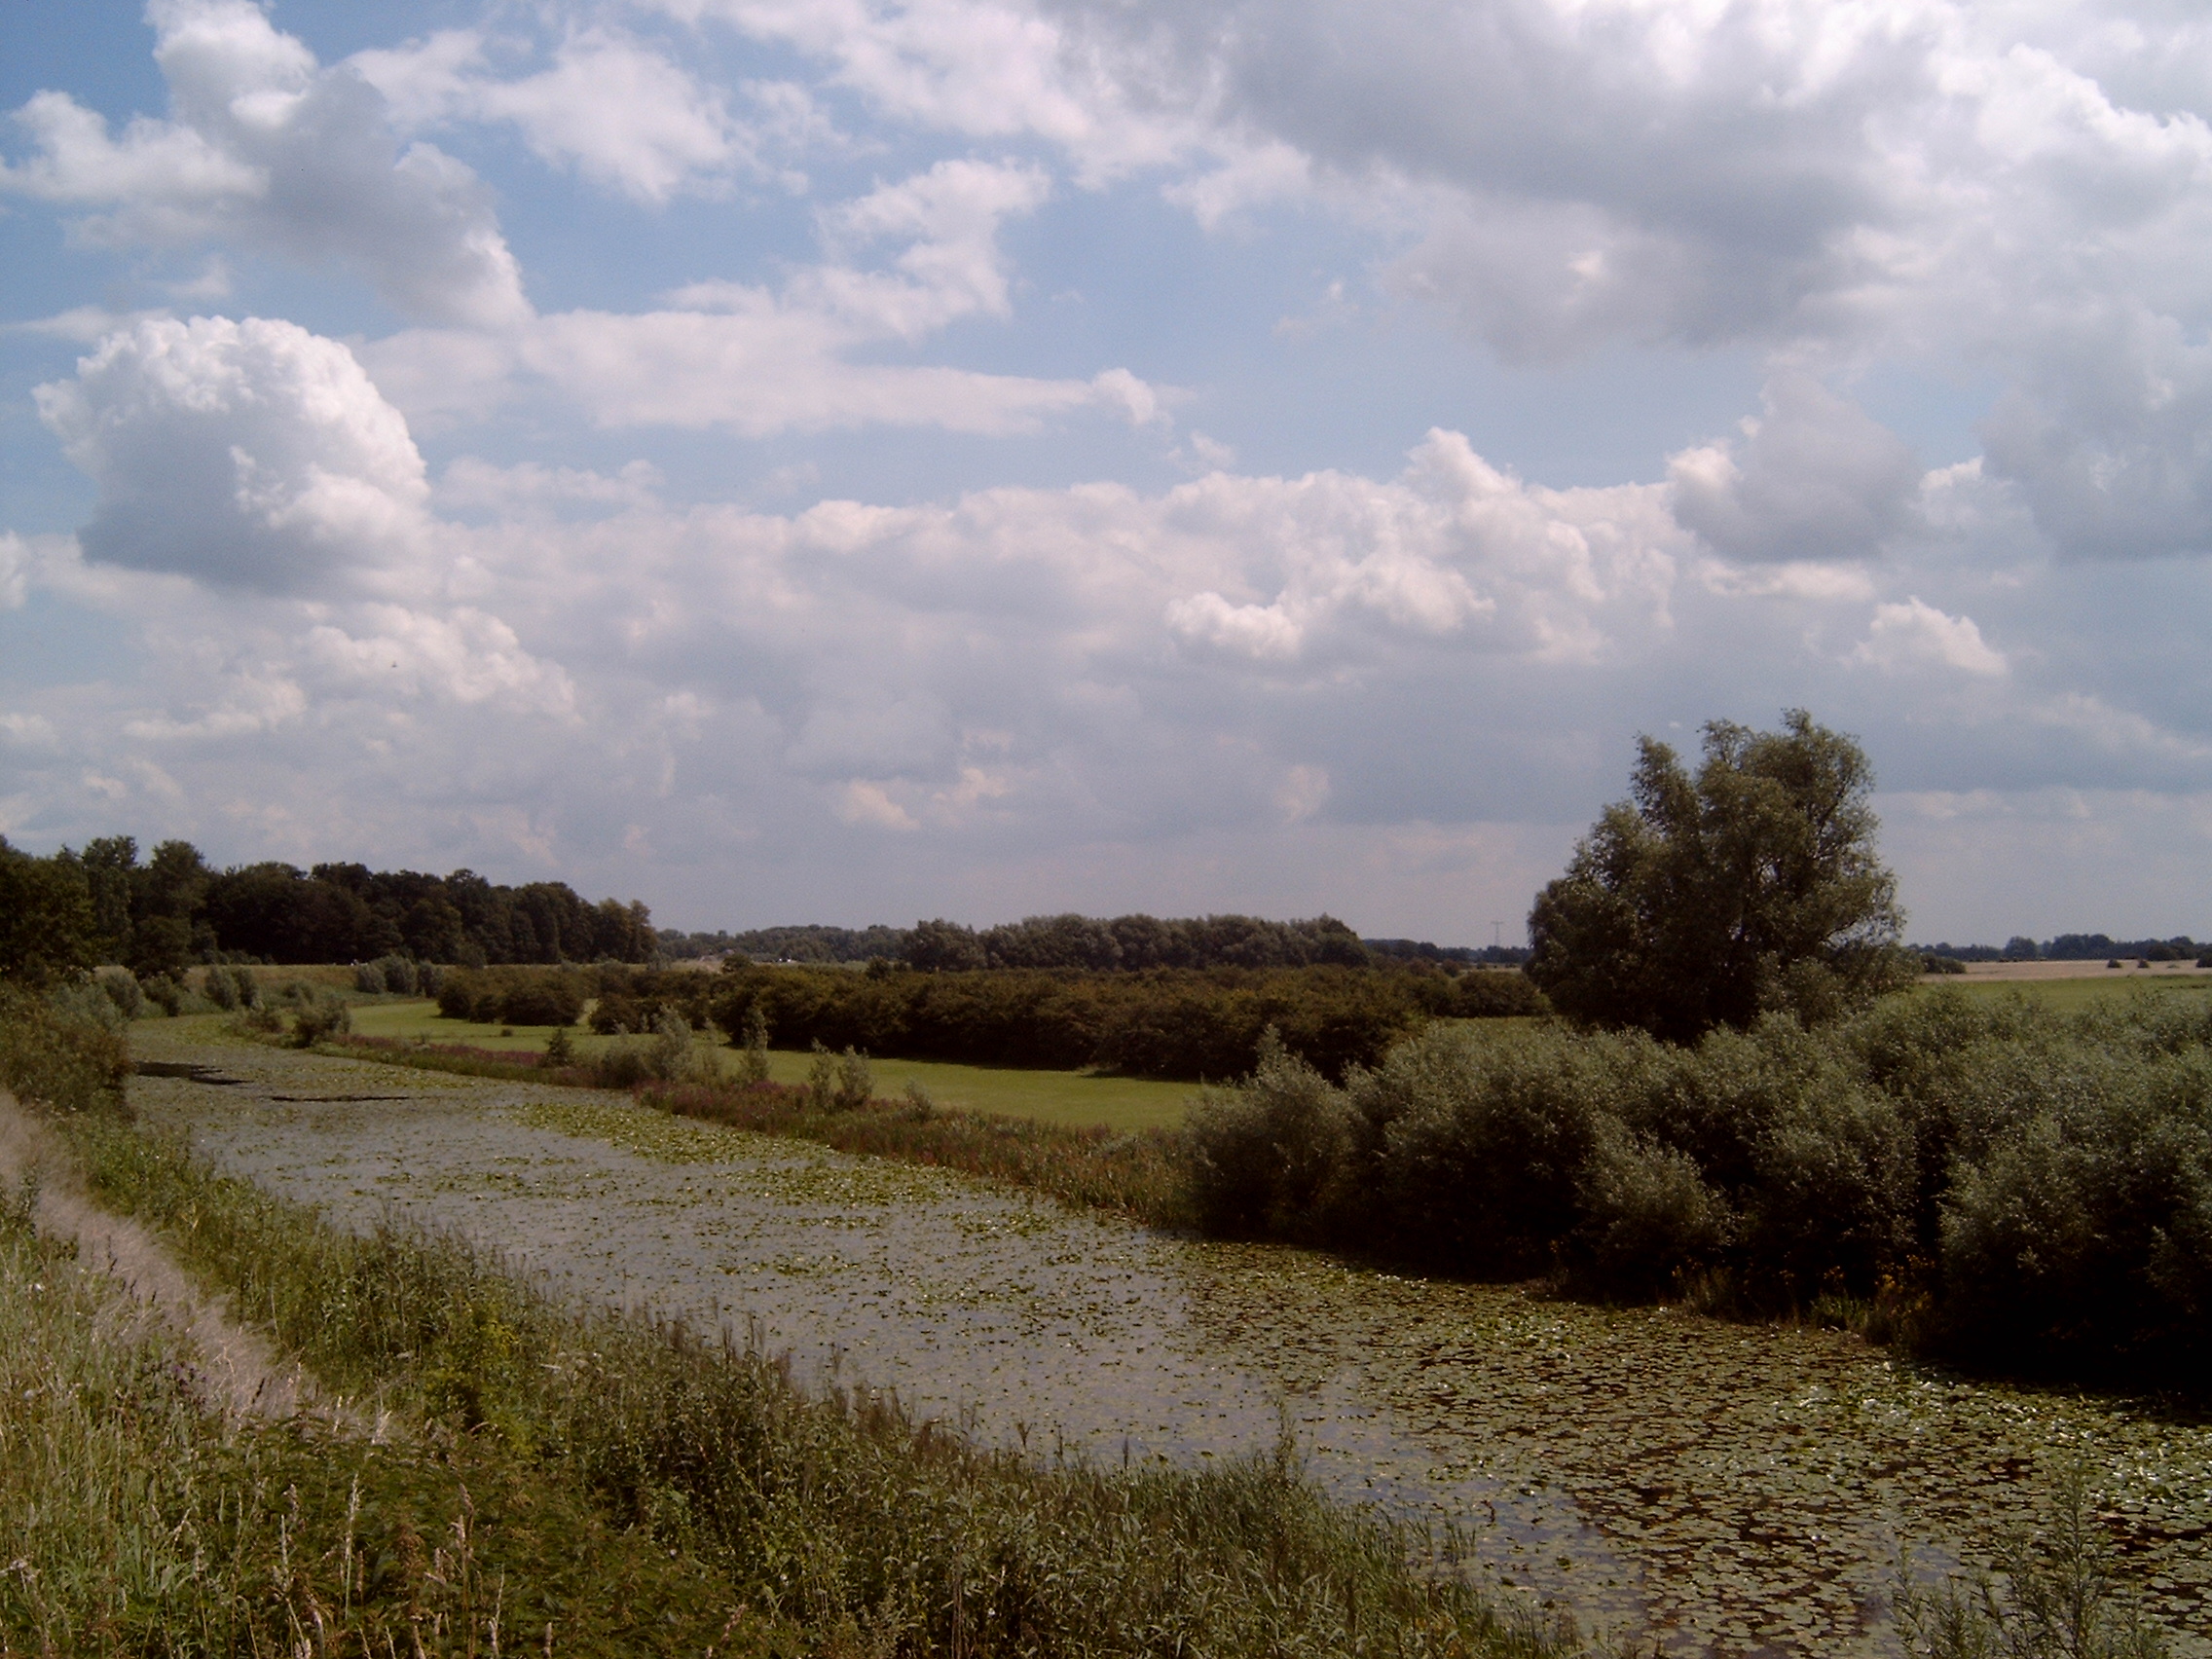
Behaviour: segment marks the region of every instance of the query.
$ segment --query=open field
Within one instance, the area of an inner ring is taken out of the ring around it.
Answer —
[[[1610,1309],[1536,1300],[1520,1290],[1372,1272],[1293,1249],[1195,1243],[965,1179],[667,1119],[600,1094],[478,1081],[225,1042],[215,1021],[160,1020],[132,1031],[143,1057],[216,1068],[212,1078],[142,1077],[131,1095],[145,1121],[185,1128],[221,1163],[360,1228],[387,1216],[456,1230],[507,1252],[577,1303],[628,1303],[756,1330],[809,1378],[895,1385],[909,1404],[1002,1443],[1199,1461],[1267,1443],[1281,1401],[1324,1484],[1405,1514],[1467,1524],[1482,1571],[1516,1593],[1574,1609],[1589,1625],[1673,1653],[1897,1653],[1884,1609],[1901,1542],[1925,1568],[1989,1565],[2007,1529],[2038,1520],[2044,1494],[2069,1458],[2082,1457],[2099,1493],[2098,1517],[2182,1655],[2212,1655],[2212,1429],[2111,1397],[1958,1382],[1829,1331],[1723,1323],[1665,1309]]]
[[[2138,994],[2200,998],[2212,997],[2212,971],[2194,969],[2194,964],[2157,964],[2145,971],[2132,965],[2110,972],[2095,964],[2049,964],[1985,965],[1995,968],[2043,968],[2083,971],[2037,974],[2000,973],[1925,977],[1920,983],[1927,987],[1949,986],[1978,998],[2018,994],[2058,1012],[2070,1013]]]
[[[1078,1125],[1099,1125],[1123,1131],[1178,1124],[1196,1086],[1076,1072],[1037,1071],[895,1059],[870,1059],[879,1094],[896,1095],[911,1081],[920,1083],[941,1106]],[[513,1028],[442,1018],[428,1001],[392,999],[359,1001],[351,1011],[354,1034],[463,1045],[498,1051],[540,1052],[550,1033],[549,1028]],[[792,1084],[804,1083],[813,1057],[808,1052],[770,1051],[772,1080]],[[625,1041],[575,1029],[571,1036],[580,1053],[592,1053]],[[719,1050],[719,1041],[702,1035],[701,1045]]]
[[[2212,982],[2212,969],[2198,969],[2194,960],[2142,963],[2137,958],[2125,958],[2119,969],[2110,968],[2106,960],[2054,960],[1977,962],[1965,964],[1965,974],[1924,976],[1925,982],[1972,985],[1990,982],[2035,985],[2055,981],[2095,980],[2112,984],[2139,980]]]

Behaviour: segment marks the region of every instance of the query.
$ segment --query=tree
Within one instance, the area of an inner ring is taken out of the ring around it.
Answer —
[[[0,836],[0,983],[14,983],[35,990],[84,974],[97,959],[94,913],[83,866],[67,850],[45,860],[23,854]]]
[[[1610,805],[1577,847],[1567,870],[1540,893],[1529,920],[1533,949],[1526,971],[1562,1013],[1585,1024],[1642,1028],[1669,1041],[1688,1042],[1716,1025],[1745,1026],[1769,1011],[1788,1011],[1810,1024],[1833,1016],[1909,979],[1894,876],[1876,858],[1871,767],[1859,745],[1793,709],[1776,733],[1717,720],[1704,727],[1704,761],[1693,780],[1669,745],[1641,737],[1630,801]]]

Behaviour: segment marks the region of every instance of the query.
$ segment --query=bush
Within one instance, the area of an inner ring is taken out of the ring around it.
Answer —
[[[1611,1119],[1600,1119],[1575,1188],[1579,1221],[1567,1241],[1567,1256],[1577,1282],[1602,1295],[1653,1298],[1680,1288],[1690,1275],[1719,1264],[1736,1235],[1736,1220],[1724,1198],[1706,1182],[1695,1160],[1681,1150],[1655,1142]]]
[[[184,986],[166,973],[139,977],[138,981],[145,999],[161,1009],[165,1016],[175,1017],[180,1012],[185,994]]]
[[[1531,1016],[1547,1013],[1550,1007],[1532,980],[1519,970],[1472,970],[1456,977],[1449,1013],[1456,1017],[1470,1018]]]
[[[1888,1309],[1883,1326],[1972,1365],[2201,1389],[2212,1373],[2212,1009],[2162,997],[2063,1017],[2018,997],[1989,1003],[1937,989],[1812,1033],[1785,1015],[1676,1049],[1640,1035],[1433,1026],[1339,1088],[1283,1054],[1271,1058],[1242,1089],[1214,1093],[1194,1114],[1187,1139],[1191,1211],[1208,1233],[1309,1240],[1479,1276],[1550,1273],[1605,1296],[1660,1296],[1694,1279],[1753,1310],[1859,1304]]]
[[[142,1017],[146,1005],[146,998],[135,977],[129,969],[117,966],[100,969],[96,981],[126,1021]]]
[[[817,1041],[813,1048],[814,1056],[804,1092],[811,1109],[827,1112],[851,1112],[866,1107],[873,1098],[873,1079],[866,1055],[848,1047],[841,1054],[834,1054]]]
[[[317,989],[296,1000],[291,1037],[294,1046],[304,1049],[350,1031],[351,1026],[350,1007],[340,995],[326,989]]]
[[[441,1016],[479,1023],[517,1025],[572,1025],[581,1015],[586,992],[583,976],[573,969],[505,967],[474,970],[456,970],[441,976],[435,995]]]
[[[78,1113],[121,1106],[125,1081],[131,1071],[129,1051],[122,1035],[108,1021],[23,989],[0,985],[0,1085],[20,1097],[61,1112]]]
[[[229,1012],[257,1007],[261,996],[257,979],[249,966],[212,964],[205,969],[203,978],[203,996],[217,1009]]]
[[[1349,1197],[1343,1187],[1353,1166],[1354,1115],[1346,1095],[1311,1066],[1289,1052],[1272,1027],[1263,1037],[1259,1063],[1243,1088],[1210,1091],[1194,1104],[1186,1125],[1190,1204],[1201,1228],[1216,1235],[1325,1239],[1337,1231],[1337,1212]]]

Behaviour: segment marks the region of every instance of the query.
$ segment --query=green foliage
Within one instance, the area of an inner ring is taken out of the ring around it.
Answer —
[[[313,1653],[487,1653],[556,1625],[558,1652],[644,1655],[759,1651],[760,1619],[733,1648],[726,1637],[735,1604],[722,1573],[616,1525],[558,1471],[530,1465],[490,1436],[452,1436],[407,1417],[374,1439],[318,1423],[226,1420],[206,1408],[196,1384],[201,1355],[130,1309],[106,1279],[32,1230],[28,1200],[0,1192],[0,1653],[166,1655]]]
[[[73,857],[32,858],[12,847],[0,836],[0,983],[26,987],[34,991],[86,973],[96,961],[94,912],[84,869]]]
[[[756,1005],[747,1011],[742,1036],[743,1050],[737,1075],[738,1080],[742,1085],[755,1086],[766,1084],[770,1079],[770,1063],[768,1051],[769,1026],[764,1011]]]
[[[1069,914],[1031,917],[978,931],[940,919],[920,922],[905,936],[903,957],[911,966],[927,972],[1009,969],[1113,971],[1231,968],[1274,969],[1328,965],[1365,967],[1372,957],[1352,930],[1332,916],[1281,923],[1238,914],[1166,920],[1139,913],[1107,919]]]
[[[229,1012],[256,1009],[261,1004],[259,979],[249,966],[227,964],[211,964],[205,970],[203,977],[203,995],[216,1008]]]
[[[1747,1027],[1765,1012],[1788,1011],[1809,1024],[1833,1018],[1904,981],[1916,968],[1896,945],[1901,924],[1893,876],[1875,857],[1871,768],[1854,741],[1818,725],[1801,710],[1787,713],[1783,731],[1762,733],[1723,720],[1705,727],[1705,759],[1693,781],[1669,746],[1642,738],[1629,801],[1607,807],[1562,875],[1539,894],[1529,922],[1533,948],[1527,974],[1561,1013],[1589,1025],[1642,1028],[1670,1041],[1688,1042],[1716,1025]]]
[[[111,1129],[76,1136],[102,1198],[166,1228],[190,1261],[269,1321],[328,1385],[358,1396],[377,1389],[433,1417],[433,1443],[459,1448],[458,1465],[535,1469],[550,1494],[581,1493],[600,1522],[563,1559],[586,1562],[608,1527],[717,1571],[740,1634],[803,1628],[805,1651],[1051,1655],[1336,1653],[1358,1656],[1541,1655],[1561,1645],[1531,1625],[1504,1620],[1420,1539],[1328,1503],[1284,1450],[1196,1471],[1158,1465],[1104,1467],[977,1450],[937,1425],[914,1425],[887,1395],[801,1396],[774,1362],[640,1316],[567,1313],[455,1242],[386,1232],[362,1238],[323,1228],[311,1213],[207,1172],[176,1146]],[[672,1649],[700,1652],[701,1642],[671,1630]],[[518,1581],[535,1589],[537,1569],[515,1565]],[[606,1650],[577,1641],[558,1651]]]
[[[1194,1105],[1185,1129],[1199,1226],[1216,1235],[1311,1237],[1328,1235],[1349,1195],[1339,1189],[1350,1167],[1357,1118],[1344,1097],[1319,1072],[1286,1050],[1272,1027],[1263,1037],[1258,1063],[1245,1088],[1210,1090]]]
[[[813,1058],[804,1091],[811,1110],[828,1113],[856,1111],[870,1105],[875,1090],[866,1055],[849,1047],[840,1054],[833,1053],[817,1041],[813,1046]]]
[[[1814,1033],[1779,1014],[1681,1049],[1631,1033],[1432,1027],[1339,1087],[1278,1056],[1262,1065],[1242,1090],[1213,1095],[1192,1118],[1186,1169],[1192,1213],[1211,1233],[1274,1235],[1376,1252],[1442,1271],[1491,1276],[1552,1273],[1599,1295],[1647,1296],[1725,1285],[1745,1309],[1859,1308],[1879,1328],[1976,1366],[2202,1388],[2212,1334],[2212,1010],[2150,996],[2059,1017],[2018,996],[1987,1001],[1948,990],[1888,1002]]]
[[[0,985],[0,1088],[59,1112],[80,1113],[118,1107],[130,1066],[129,1051],[111,1009],[107,1018],[13,986]]]
[[[488,969],[451,971],[442,976],[436,997],[441,1015],[478,1023],[541,1026],[571,1026],[581,1016],[587,993],[586,977],[575,969],[502,967]]]
[[[1061,1070],[1092,1066],[1139,1075],[1198,1081],[1244,1076],[1258,1061],[1262,1033],[1274,1026],[1283,1044],[1332,1077],[1380,1059],[1393,1042],[1432,1014],[1457,1012],[1459,983],[1519,976],[1470,974],[1456,980],[1430,968],[1389,972],[1327,967],[1263,972],[1238,970],[1093,973],[1012,971],[870,976],[842,971],[745,966],[723,973],[709,1008],[714,1023],[725,1032],[743,1032],[756,1010],[787,1046],[819,1043],[894,1057]]]
[[[135,977],[127,969],[117,966],[102,969],[96,977],[96,982],[126,1021],[141,1017],[145,1012],[146,998]]]
[[[306,1049],[350,1031],[351,1026],[350,1009],[342,996],[325,988],[317,987],[295,999],[293,1005],[291,1039],[293,1046]]]
[[[355,988],[366,994],[394,994],[408,996],[436,993],[434,987],[424,990],[416,961],[395,951],[357,965],[355,971]]]

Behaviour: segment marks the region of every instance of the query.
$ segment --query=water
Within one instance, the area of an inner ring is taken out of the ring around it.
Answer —
[[[198,1048],[166,1023],[139,1026],[136,1041],[170,1071],[135,1081],[132,1097],[149,1120],[182,1124],[220,1164],[359,1229],[387,1216],[457,1231],[502,1253],[558,1296],[718,1323],[789,1356],[801,1382],[891,1388],[911,1409],[999,1445],[1190,1462],[1271,1447],[1286,1419],[1319,1483],[1407,1520],[1471,1528],[1477,1570],[1505,1592],[1573,1611],[1586,1628],[1685,1653],[1896,1653],[1884,1607],[1903,1540],[1918,1547],[1924,1568],[1989,1563],[2004,1527],[2030,1522],[2053,1455],[2085,1455],[2113,1493],[2112,1526],[2183,1655],[2212,1655],[2203,1523],[2212,1512],[2212,1433],[2094,1399],[1974,1386],[1924,1375],[1834,1333],[1730,1325],[1662,1309],[1608,1310],[1536,1300],[1511,1288],[1439,1283],[1357,1270],[1302,1251],[1190,1242],[954,1175],[666,1118],[604,1094],[494,1083],[260,1049]],[[240,1082],[209,1088],[192,1065]]]

